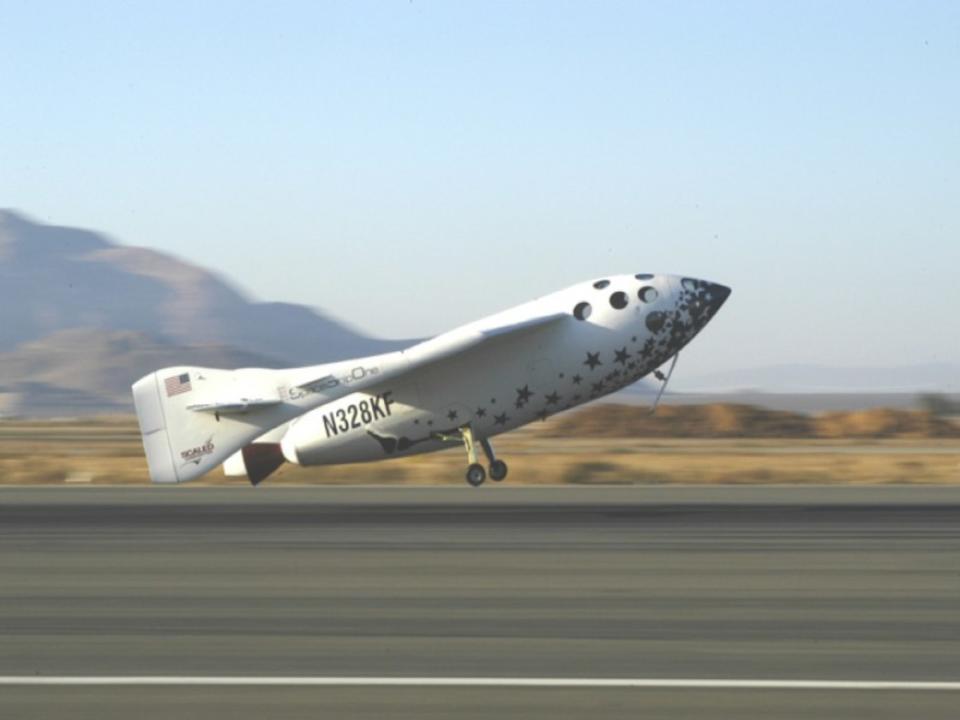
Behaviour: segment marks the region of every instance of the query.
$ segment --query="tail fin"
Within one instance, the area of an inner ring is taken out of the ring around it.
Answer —
[[[172,367],[145,376],[133,385],[133,396],[151,479],[154,483],[179,483],[195,479],[220,464],[228,457],[288,418],[283,416],[275,371],[254,369],[234,371],[189,367]]]

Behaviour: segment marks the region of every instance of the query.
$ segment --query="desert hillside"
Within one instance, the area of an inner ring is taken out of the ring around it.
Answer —
[[[159,251],[118,244],[99,232],[38,223],[17,212],[0,209],[0,352],[13,350],[24,343],[40,340],[65,330],[132,331],[179,346],[229,346],[295,366],[374,353],[396,347],[399,343],[367,337],[311,308],[284,303],[256,302],[220,275]]]
[[[406,345],[407,341],[388,341],[367,337],[311,308],[284,303],[257,302],[215,273],[158,251],[117,244],[101,233],[40,223],[14,211],[0,209],[0,416],[63,417],[133,411],[128,386],[143,374],[169,365],[190,364],[215,367],[296,366],[379,353]]]

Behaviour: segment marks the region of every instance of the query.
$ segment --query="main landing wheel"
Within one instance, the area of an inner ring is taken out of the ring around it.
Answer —
[[[507,465],[503,460],[495,460],[490,464],[489,472],[490,478],[495,481],[502,481],[507,475],[508,470]]]
[[[469,484],[474,487],[480,486],[485,480],[486,476],[486,472],[483,466],[477,463],[469,465],[466,475],[466,479]]]

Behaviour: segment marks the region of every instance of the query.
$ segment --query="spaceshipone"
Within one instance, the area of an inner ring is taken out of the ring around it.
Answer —
[[[576,285],[457,328],[400,351],[313,366],[288,369],[217,369],[197,367],[169,367],[145,376],[133,385],[133,395],[151,478],[155,483],[182,483],[198,478],[222,464],[228,476],[246,476],[255,486],[283,464],[315,465],[366,462],[435,451],[460,443],[467,453],[466,481],[473,486],[507,477],[507,463],[495,456],[490,438],[615,392],[652,373],[661,383],[661,393],[674,367],[680,351],[715,315],[732,291],[721,284],[687,277],[640,273],[607,277]]]

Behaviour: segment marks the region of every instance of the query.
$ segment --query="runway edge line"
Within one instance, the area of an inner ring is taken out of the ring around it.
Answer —
[[[297,676],[283,677],[255,676],[0,676],[0,686],[121,686],[125,685],[182,686],[322,686],[511,687],[556,688],[738,689],[805,690],[880,690],[919,691],[960,691],[960,681],[822,680],[798,679],[708,679],[686,678],[586,678],[430,677]]]

